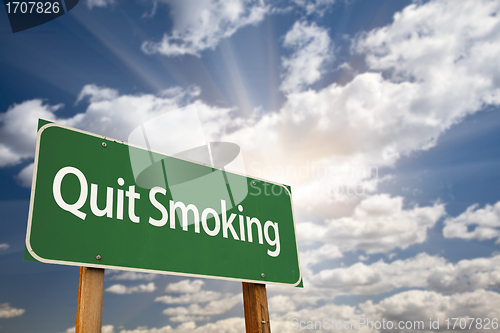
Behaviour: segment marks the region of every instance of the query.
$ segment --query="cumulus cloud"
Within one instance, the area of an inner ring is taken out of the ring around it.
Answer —
[[[296,309],[296,305],[292,298],[288,296],[280,295],[278,295],[273,297],[269,298],[268,302],[269,308],[270,313],[278,312],[279,313],[293,311]]]
[[[163,311],[163,314],[171,316],[170,320],[175,321],[183,321],[204,320],[208,319],[206,316],[223,314],[231,309],[238,304],[242,303],[242,294],[233,295],[228,293],[221,299],[211,301],[204,306],[201,306],[197,304],[192,304],[187,307],[174,307],[168,308]]]
[[[24,187],[29,187],[31,186],[34,168],[34,163],[31,163],[24,167],[18,175],[16,175],[16,178],[20,185]]]
[[[500,201],[493,205],[487,205],[483,208],[478,208],[477,204],[468,207],[465,212],[456,217],[447,218],[444,223],[443,234],[445,238],[460,238],[470,240],[479,240],[481,241],[496,238],[500,236]],[[500,242],[500,238],[496,240],[497,245]],[[472,231],[468,228],[472,226]]]
[[[128,287],[124,285],[118,284],[113,285],[104,290],[111,293],[119,294],[123,294],[142,293],[147,292],[145,293],[150,293],[156,290],[156,285],[152,282],[148,284],[141,284],[136,286]]]
[[[380,303],[375,304],[371,301],[361,304],[360,307],[365,314],[370,318],[386,318],[387,320],[402,321],[424,321],[425,328],[429,330],[429,317],[435,321],[439,318],[439,328],[443,330],[447,328],[445,319],[450,318],[497,318],[500,314],[500,294],[490,291],[481,290],[459,294],[449,295],[449,296],[430,291],[413,290],[394,295],[381,301]],[[472,328],[471,332],[481,332],[484,330]],[[407,332],[413,331],[408,329]],[[467,323],[471,323],[468,319]]]
[[[448,293],[470,291],[477,289],[500,289],[500,254],[489,258],[478,258],[470,260],[462,260],[455,264],[450,263],[435,268],[431,270],[427,280],[429,287],[440,292]]]
[[[304,251],[300,252],[300,262],[303,268],[307,268],[322,261],[335,259],[343,257],[343,255],[338,246],[328,243],[323,245],[318,248]],[[299,234],[301,233],[299,230]]]
[[[113,0],[87,0],[86,3],[89,10],[93,8],[93,7],[97,7],[104,8],[110,5],[114,4],[115,1]]]
[[[456,263],[450,263],[445,258],[438,256],[432,256],[426,253],[421,253],[416,256],[403,260],[388,262],[381,260],[370,264],[359,262],[347,267],[326,268],[324,264],[315,269],[303,267],[303,275],[307,285],[307,290],[291,290],[279,287],[270,287],[270,292],[279,292],[290,297],[292,301],[289,305],[298,308],[308,303],[317,304],[320,300],[328,302],[340,295],[372,295],[396,291],[407,288],[418,288],[427,289],[441,293],[457,293],[468,292],[480,289],[500,289],[500,255],[487,258],[478,258],[470,260],[462,260]],[[279,298],[275,301],[278,309],[285,302],[278,302]]]
[[[322,270],[308,278],[309,283],[313,284],[314,286],[331,290],[334,294],[376,294],[393,290],[405,287],[425,287],[429,284],[427,280],[431,273],[437,266],[446,264],[446,260],[442,258],[428,255],[424,253],[415,257],[404,260],[397,260],[391,263],[386,263],[381,260],[370,265],[362,263],[357,263],[349,267]]]
[[[446,318],[498,318],[500,311],[498,305],[500,305],[500,294],[490,291],[481,290],[451,295],[444,295],[431,291],[413,290],[402,292],[386,298],[377,303],[370,300],[355,306],[329,304],[318,307],[309,307],[283,314],[275,314],[271,316],[271,322],[272,330],[287,333],[296,332],[297,328],[293,328],[291,324],[294,317],[296,321],[304,321],[306,326],[308,321],[312,321],[313,326],[316,320],[323,324],[323,319],[328,318],[331,325],[331,319],[341,324],[346,320],[349,325],[345,328],[340,327],[334,331],[345,332],[350,332],[354,329],[361,332],[374,332],[375,328],[370,328],[365,324],[359,326],[359,319],[369,320],[373,322],[378,321],[382,324],[382,320],[393,322],[396,331],[407,332],[415,331],[415,329],[397,329],[398,322],[402,321],[403,325],[409,320],[413,326],[418,322],[423,321],[425,331],[434,331],[429,326],[429,317],[434,321],[439,319],[439,329],[446,330]],[[472,329],[471,332],[483,332],[479,329]],[[352,322],[357,326],[352,326]]]
[[[361,201],[351,216],[328,220],[323,224],[310,222],[302,223],[297,226],[299,240],[306,243],[318,242],[335,244],[341,251],[348,251],[363,250],[367,253],[388,252],[396,248],[406,249],[409,245],[425,242],[428,229],[433,227],[440,217],[445,214],[444,205],[436,203],[432,206],[422,207],[416,206],[410,209],[403,209],[403,197],[391,197],[386,194],[379,194],[367,198]]]
[[[188,54],[199,56],[200,51],[207,49],[214,49],[222,39],[229,37],[242,27],[260,22],[269,10],[262,0],[235,0],[227,1],[215,0],[193,1],[182,1],[164,0],[170,7],[170,11],[174,26],[172,32],[164,35],[161,41],[147,41],[143,43],[142,50],[149,54],[157,53],[169,56],[176,56]]]
[[[419,5],[415,3],[405,8],[402,12],[395,14],[394,21],[391,25],[371,31],[361,38],[357,46],[358,51],[365,54],[368,65],[375,70],[391,71],[391,80],[396,81],[414,81],[426,88],[439,88],[440,83],[453,82],[454,91],[442,86],[440,91],[427,91],[436,98],[432,103],[442,101],[442,110],[434,109],[434,119],[440,119],[443,113],[455,113],[451,110],[447,110],[444,106],[452,106],[457,111],[465,113],[475,110],[482,102],[491,103],[499,103],[498,82],[494,79],[500,70],[490,62],[498,54],[499,36],[499,23],[497,15],[500,6],[498,2],[489,0],[465,1],[458,7],[454,1],[446,0],[438,0]],[[464,91],[468,91],[469,95],[459,98],[465,103],[462,108],[456,108],[457,104],[452,97],[459,96]],[[441,94],[446,91],[453,94],[445,99]],[[440,75],[435,75],[438,68]],[[451,104],[445,104],[448,99]],[[444,126],[450,125],[444,122]]]
[[[35,151],[36,133],[38,118],[49,120],[56,120],[55,112],[62,108],[63,104],[53,105],[49,105],[39,99],[35,99],[12,105],[5,113],[0,114],[0,167],[12,166],[18,164],[25,159],[33,157]]]
[[[478,258],[470,260],[462,260],[456,263],[452,263],[439,256],[421,253],[416,256],[408,259],[389,262],[381,260],[370,264],[359,262],[347,267],[327,268],[327,264],[323,263],[314,269],[302,266],[303,276],[307,289],[293,289],[270,285],[268,290],[275,298],[272,303],[275,312],[288,313],[320,304],[331,302],[337,297],[343,295],[373,295],[398,291],[406,289],[426,289],[437,293],[450,294],[469,292],[482,289],[500,289],[500,255],[493,256],[488,258]],[[296,310],[288,310],[292,307]]]
[[[156,298],[154,302],[161,302],[167,304],[191,304],[188,306],[171,307],[164,310],[163,314],[171,316],[169,319],[174,322],[193,322],[197,321],[208,320],[210,315],[219,315],[228,311],[242,301],[242,294],[234,295],[229,293],[224,295],[218,292],[202,290],[204,281],[200,280],[193,280],[187,279],[174,283],[170,283],[166,288],[166,292],[177,293],[183,293],[179,296],[164,295]],[[207,303],[201,307],[198,303]]]
[[[62,105],[50,105],[39,99],[35,99],[11,106],[6,113],[0,114],[0,167],[6,167],[16,165],[32,159],[35,153],[36,133],[38,118],[77,128],[123,141],[127,141],[129,134],[138,126],[148,120],[169,111],[177,109],[191,102],[199,93],[199,89],[195,88],[186,89],[172,88],[155,95],[148,94],[128,95],[121,95],[114,89],[92,85],[85,85],[78,97],[78,102],[85,101],[89,103],[86,111],[69,118],[63,118],[56,115],[57,110],[61,109]],[[223,133],[222,128],[230,123],[228,114],[232,109],[223,109],[209,106],[200,101],[194,101],[198,114],[203,117],[207,139],[214,140]],[[17,180],[24,186],[30,186],[33,169],[33,164],[28,164],[17,176]]]
[[[115,333],[113,325],[103,325],[101,329],[101,333]],[[71,327],[73,328],[69,328],[63,333],[75,333],[76,330],[75,327]]]
[[[386,72],[392,82],[401,82],[414,83],[413,87],[417,88],[411,106],[414,114],[421,110],[427,109],[424,119],[426,124],[441,130],[448,128],[465,116],[481,109],[484,104],[498,105],[500,98],[499,82],[496,78],[500,74],[500,70],[491,63],[498,53],[500,46],[498,13],[500,4],[494,1],[465,1],[458,7],[454,1],[443,0],[429,2],[422,5],[412,4],[394,16],[394,22],[390,25],[370,32],[361,38],[356,49],[365,55],[369,69]],[[429,141],[429,145],[435,144],[435,137]]]
[[[60,123],[66,124],[70,126],[87,130],[92,128],[91,132],[101,134],[119,140],[126,141],[131,131],[144,122],[154,117],[169,111],[177,109],[186,104],[188,100],[197,95],[198,91],[177,89],[165,95],[160,94],[156,95],[149,94],[127,95],[120,95],[116,90],[104,87],[98,87],[94,85],[85,85],[78,98],[80,100],[88,100],[89,104],[85,112],[68,119],[56,120]],[[200,102],[200,108],[205,107]]]
[[[83,87],[79,94],[77,98],[76,103],[77,104],[81,101],[86,98],[92,103],[107,101],[113,100],[119,97],[117,90],[105,87],[101,87],[91,84]]]
[[[0,318],[9,318],[21,316],[25,311],[24,309],[20,309],[14,308],[9,305],[9,303],[3,303],[1,304],[0,305]]]
[[[0,250],[6,250],[10,247],[7,243],[4,243],[0,244]]]
[[[131,280],[129,281],[142,280],[149,281],[153,280],[158,276],[157,274],[143,273],[128,271],[119,272],[117,271],[106,270],[106,274],[111,274],[110,280]],[[108,272],[112,272],[113,273],[108,273]]]
[[[202,303],[211,301],[219,299],[221,295],[220,293],[213,291],[209,291],[201,290],[194,293],[186,294],[176,297],[168,295],[157,297],[154,302],[161,302],[167,304],[183,304]]]
[[[200,292],[202,285],[203,287],[204,281],[202,280],[193,280],[185,279],[187,280],[183,280],[176,283],[172,283],[168,284],[165,290],[166,292],[179,293],[195,293]]]
[[[327,9],[332,5],[334,4],[336,0],[308,0],[310,1],[302,0],[294,0],[295,4],[305,9],[307,14],[307,15],[316,14],[322,16]]]
[[[333,55],[331,51],[331,41],[327,30],[318,26],[314,23],[310,24],[304,21],[295,23],[290,31],[285,36],[283,45],[287,48],[292,49],[292,54],[288,57],[282,58],[282,62],[285,72],[280,89],[287,93],[300,91],[309,85],[319,80],[322,74],[322,68],[327,61],[333,59]]]
[[[456,6],[456,2],[443,0],[412,4],[395,16],[393,23],[359,36],[352,50],[366,59],[367,72],[358,74],[348,84],[341,85],[334,83],[318,91],[308,90],[288,94],[286,102],[278,112],[263,115],[247,126],[227,135],[224,139],[240,144],[247,158],[260,163],[263,168],[276,165],[300,167],[315,163],[319,166],[347,166],[352,165],[390,167],[402,156],[433,147],[440,135],[465,117],[483,109],[485,105],[498,105],[500,100],[500,69],[494,65],[500,48],[498,3],[490,1],[464,1],[463,6]],[[305,207],[317,207],[329,202],[330,197],[323,189],[331,188],[332,178],[304,177],[305,186],[294,193]],[[278,177],[279,181],[296,185],[297,181]]]
[[[239,333],[245,331],[244,320],[243,318],[228,318],[213,323],[209,323],[201,326],[197,326],[193,321],[184,323],[174,328],[170,326],[166,326],[159,328],[138,328],[134,330],[121,330],[120,333]]]

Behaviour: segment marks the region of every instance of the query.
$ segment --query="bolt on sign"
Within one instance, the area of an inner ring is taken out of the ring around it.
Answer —
[[[127,270],[132,271],[225,279],[248,282],[301,286],[301,280],[290,190],[287,186],[237,174],[212,165],[197,163],[178,157],[170,156],[119,141],[52,123],[40,121],[38,133],[26,242],[25,259],[46,263]],[[212,152],[218,147],[213,142]]]

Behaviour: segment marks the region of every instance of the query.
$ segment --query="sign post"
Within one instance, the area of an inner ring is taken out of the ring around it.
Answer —
[[[271,331],[268,308],[266,286],[263,284],[248,283],[242,282],[243,292],[244,309],[246,333],[270,333]]]
[[[80,271],[78,297],[75,331],[75,333],[100,333],[102,325],[103,290],[104,282],[104,274],[105,270],[98,268],[80,267]]]
[[[231,172],[215,165],[226,165],[217,159],[217,154],[212,156],[213,163],[209,165],[167,155],[112,139],[60,125],[41,121],[39,125],[26,242],[25,260],[56,264],[81,266],[76,332],[87,332],[87,324],[100,330],[104,268],[138,272],[222,279],[242,282],[245,298],[245,317],[254,318],[251,323],[246,321],[252,332],[269,332],[269,321],[265,284],[272,284],[302,287],[290,188],[284,185]],[[252,324],[256,317],[258,325]],[[217,145],[208,150],[213,152]]]

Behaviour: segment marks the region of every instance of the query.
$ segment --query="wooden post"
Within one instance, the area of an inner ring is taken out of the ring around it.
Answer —
[[[102,310],[103,298],[104,276],[105,269],[84,267],[80,267],[79,287],[75,332],[78,333],[101,333],[102,323]]]
[[[246,283],[242,282],[243,290],[244,309],[245,319],[246,333],[270,333],[271,329],[270,325],[268,307],[266,288],[265,284]]]

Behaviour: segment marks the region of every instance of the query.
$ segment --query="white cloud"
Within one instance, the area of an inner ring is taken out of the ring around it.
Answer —
[[[179,293],[196,293],[200,292],[201,288],[204,283],[204,281],[200,280],[193,280],[185,279],[187,280],[183,280],[176,283],[172,283],[168,284],[165,290],[166,292]]]
[[[307,269],[311,266],[325,260],[331,260],[343,257],[343,255],[338,246],[328,243],[326,243],[318,248],[310,250],[302,251],[300,253],[300,262],[302,269]],[[302,233],[299,229],[299,235]]]
[[[313,321],[321,321],[325,318],[341,321],[348,321],[352,318],[357,318],[361,313],[353,306],[328,304],[318,307],[308,307],[282,314],[278,313],[271,313],[270,323],[271,321],[271,331],[276,332],[295,332],[299,331],[297,326],[292,326],[292,318],[296,321],[304,321],[303,327],[307,325],[307,321]],[[346,332],[348,331],[341,328],[332,330],[336,332]],[[325,327],[322,331],[331,330]],[[366,330],[361,329],[360,332],[364,333]],[[354,330],[348,330],[352,332]]]
[[[121,272],[116,271],[111,275],[110,280],[131,280],[129,281],[141,280],[150,281],[154,279],[158,276],[157,274],[143,273],[129,271],[125,271]],[[110,274],[111,270],[106,270],[106,273]]]
[[[41,99],[35,99],[11,106],[6,113],[0,114],[0,167],[4,167],[16,165],[33,158],[35,151],[36,133],[38,118],[54,121],[60,124],[77,128],[127,142],[128,137],[132,130],[149,119],[185,105],[200,93],[198,88],[183,90],[177,87],[169,89],[156,95],[145,94],[133,95],[121,95],[115,90],[108,88],[91,85],[85,85],[79,95],[78,101],[88,100],[89,104],[85,112],[76,115],[70,118],[58,118],[55,112],[63,106],[45,104]],[[221,127],[228,125],[230,119],[228,115],[231,110],[211,107],[199,101],[195,101],[198,112],[205,122],[207,139],[215,139],[217,135],[222,135]],[[18,181],[24,186],[30,186],[33,166],[28,164],[17,176]]]
[[[5,113],[0,114],[0,167],[10,166],[18,164],[25,159],[33,157],[35,148],[36,133],[38,118],[49,120],[55,120],[55,112],[61,108],[63,104],[53,105],[53,106],[46,104],[40,99],[35,99],[12,105]]]
[[[166,112],[180,108],[180,104],[186,103],[186,100],[191,98],[192,90],[177,90],[175,94],[170,94],[167,96],[146,94],[132,95],[120,95],[115,90],[103,87],[98,87],[94,85],[85,85],[79,96],[79,101],[88,98],[89,104],[85,113],[78,114],[69,119],[59,119],[56,121],[74,127],[84,129],[116,139],[126,141],[131,131],[141,124],[150,119]]]
[[[424,321],[425,328],[429,330],[429,317],[436,321],[439,317],[441,331],[447,329],[446,323],[445,319],[450,318],[451,325],[453,325],[451,318],[497,318],[500,314],[500,294],[490,291],[481,290],[460,294],[449,295],[449,296],[429,291],[412,290],[389,297],[374,305],[371,300],[359,306],[368,318],[384,318],[388,320],[407,321]],[[474,326],[471,332],[483,332],[483,329],[474,329]],[[404,330],[409,332],[414,330]],[[469,319],[466,323],[470,324]]]
[[[186,315],[179,315],[171,317],[168,319],[173,322],[187,322],[204,321],[209,319],[209,317],[198,316]]]
[[[307,15],[316,14],[322,16],[327,9],[332,5],[334,4],[336,0],[294,0],[294,1],[298,6],[303,7],[306,11]]]
[[[430,288],[441,292],[448,293],[470,291],[477,289],[500,289],[500,254],[489,258],[478,258],[470,260],[462,260],[455,264],[448,264],[437,267],[431,270],[427,280]]]
[[[14,308],[9,305],[9,303],[4,303],[0,304],[0,318],[11,318],[19,316],[21,316],[25,311],[24,309],[20,309]]]
[[[114,333],[114,326],[112,325],[103,325],[101,329],[101,333]],[[75,327],[71,327],[73,328],[69,328],[63,333],[75,333],[76,330]]]
[[[170,7],[170,11],[174,24],[171,34],[164,34],[163,38],[160,42],[148,41],[143,43],[142,50],[149,54],[158,53],[169,56],[175,56],[189,54],[199,56],[199,52],[208,49],[214,49],[222,39],[229,37],[242,27],[262,21],[269,9],[262,0],[232,0],[228,1],[214,0],[192,1],[180,1],[164,0]]]
[[[280,89],[287,93],[300,91],[319,80],[322,74],[322,68],[326,62],[333,59],[333,54],[331,48],[331,41],[326,29],[319,27],[314,23],[310,24],[306,22],[296,22],[292,28],[285,36],[283,45],[288,48],[293,50],[291,56],[282,58],[282,62],[285,72]]]
[[[193,304],[187,307],[174,307],[168,308],[163,311],[163,314],[173,317],[169,320],[177,321],[188,320],[192,320],[195,316],[204,317],[212,315],[219,315],[224,313],[230,310],[235,306],[243,302],[242,294],[232,295],[234,294],[227,294],[221,299],[211,301],[202,307],[197,304]]]
[[[330,324],[332,320],[341,324],[345,321],[349,322],[348,328],[334,329],[339,332],[350,332],[354,330],[364,332],[384,331],[358,325],[360,318],[372,322],[379,321],[381,326],[382,320],[394,322],[394,331],[403,332],[414,332],[416,329],[400,330],[396,328],[399,322],[411,321],[412,326],[417,321],[424,321],[424,331],[429,332],[437,331],[429,328],[429,319],[435,320],[439,318],[440,330],[447,330],[445,319],[450,318],[498,318],[500,314],[500,294],[494,292],[482,290],[460,294],[450,295],[443,295],[432,291],[410,290],[386,298],[377,303],[370,301],[359,304],[358,307],[343,305],[327,304],[320,307],[309,307],[283,314],[271,314],[271,323],[272,331],[289,333],[298,331],[292,328],[292,318],[298,318],[294,321],[304,321],[306,326],[308,321],[312,321],[313,326],[316,320],[323,324],[326,317]],[[485,330],[473,329],[470,332],[482,332]],[[324,327],[324,331],[332,329]],[[450,321],[452,326],[454,321]],[[351,326],[352,322],[356,326]]]
[[[468,115],[482,110],[486,104],[498,105],[500,101],[500,68],[495,65],[500,46],[499,15],[495,15],[499,4],[491,1],[464,1],[460,7],[453,0],[410,4],[403,12],[396,15],[393,23],[358,37],[354,50],[365,57],[369,71],[357,75],[345,85],[332,84],[318,91],[311,90],[287,94],[287,102],[278,112],[266,114],[223,138],[241,145],[247,159],[259,163],[261,172],[268,166],[300,167],[307,165],[347,167],[351,165],[390,167],[402,156],[434,146],[442,133]],[[301,206],[315,209],[331,202],[332,196],[328,193],[336,184],[333,178],[308,176],[298,180],[279,176],[278,180],[299,189],[294,192]],[[362,184],[362,176],[353,185]]]
[[[478,258],[470,260],[462,260],[455,264],[439,256],[432,256],[425,253],[421,253],[414,257],[403,260],[396,260],[389,263],[382,260],[369,264],[358,262],[348,267],[326,268],[320,268],[315,271],[306,267],[302,267],[304,278],[307,284],[307,291],[302,291],[271,288],[272,290],[290,294],[295,304],[316,303],[320,300],[328,301],[340,295],[364,295],[385,293],[404,288],[421,288],[430,289],[442,293],[455,293],[473,291],[479,289],[500,289],[500,255],[489,258]]]
[[[425,242],[427,235],[427,230],[433,227],[440,217],[445,214],[444,205],[435,203],[433,206],[423,207],[416,206],[410,209],[403,209],[403,197],[392,198],[385,194],[379,194],[364,199],[354,210],[352,216],[329,220],[324,224],[308,222],[297,224],[297,232],[299,240],[306,243],[315,242],[332,243],[342,251],[348,251],[363,250],[367,253],[388,252],[396,248],[406,249],[410,245]]]
[[[6,250],[10,247],[7,243],[4,243],[0,244],[0,250]]]
[[[121,330],[120,333],[240,333],[245,331],[244,320],[243,318],[228,318],[213,323],[209,323],[202,326],[197,327],[194,322],[186,322],[182,324],[175,328],[170,327],[172,326],[167,326],[160,328],[138,328],[134,330]]]
[[[345,268],[325,269],[313,275],[307,279],[310,283],[316,287],[327,289],[338,295],[343,294],[376,294],[393,290],[405,287],[426,287],[428,284],[427,279],[432,271],[438,266],[446,264],[446,260],[442,258],[428,255],[424,253],[418,255],[414,258],[410,258],[405,260],[398,260],[391,263],[386,263],[381,260],[370,265],[362,263],[357,263],[349,267]]]
[[[117,294],[126,294],[139,293],[143,293],[145,292],[150,293],[156,290],[156,288],[154,282],[152,282],[148,284],[141,284],[136,286],[128,287],[124,285],[118,284],[113,285],[104,290],[106,291]]]
[[[447,218],[444,223],[443,234],[444,238],[460,238],[470,240],[484,240],[500,237],[500,201],[493,206],[487,205],[483,208],[478,208],[477,204],[468,207],[465,212],[456,217]],[[469,231],[469,226],[474,226],[473,230]],[[498,238],[496,243],[499,243],[500,238]]]
[[[271,313],[278,312],[278,313],[294,311],[296,308],[296,306],[292,298],[288,296],[281,295],[277,295],[268,299],[269,311]]]
[[[94,7],[98,7],[103,8],[108,6],[114,4],[115,1],[113,0],[87,0],[86,2],[89,10],[93,8]]]
[[[101,333],[114,333],[114,327],[111,325],[104,325],[103,327],[102,325]]]
[[[79,94],[75,104],[77,104],[85,98],[88,98],[91,103],[114,100],[119,97],[118,91],[114,89],[103,87],[99,87],[93,84],[85,85]]]
[[[326,268],[332,266],[323,261],[315,270],[303,266],[302,271],[305,283],[306,289],[288,288],[269,285],[268,291],[272,294],[282,296],[273,300],[273,304],[279,313],[288,312],[279,310],[285,307],[293,307],[297,310],[307,308],[308,305],[314,305],[331,302],[340,295],[374,295],[406,289],[418,288],[431,290],[435,292],[449,294],[470,292],[481,289],[500,289],[500,255],[487,258],[478,258],[470,260],[462,260],[457,263],[450,263],[444,258],[436,255],[432,256],[425,253],[421,253],[414,257],[403,260],[397,260],[390,262],[379,261],[369,264],[359,262],[348,267]]]
[[[21,186],[26,187],[30,187],[32,183],[32,180],[34,168],[34,163],[31,163],[24,167],[21,171],[16,177]]]
[[[200,291],[175,297],[168,295],[157,297],[154,302],[161,302],[167,304],[183,304],[202,303],[211,301],[219,299],[221,295],[220,293],[214,291],[210,291],[200,290]]]
[[[453,0],[430,1],[423,5],[412,4],[394,16],[394,21],[391,25],[370,32],[358,41],[357,50],[365,54],[367,63],[372,70],[384,71],[389,74],[391,82],[412,82],[417,89],[415,97],[411,106],[415,115],[418,111],[425,110],[424,124],[438,129],[445,130],[468,114],[474,113],[482,108],[484,104],[498,104],[500,100],[500,82],[496,79],[500,73],[500,69],[492,63],[500,50],[500,36],[498,12],[500,8],[500,3],[493,1],[463,1],[459,7]],[[429,141],[429,145],[434,144],[437,137],[436,133],[434,138]]]
[[[191,304],[186,307],[181,306],[177,307],[171,307],[164,310],[163,314],[170,316],[169,320],[176,322],[192,322],[206,320],[210,319],[209,315],[219,315],[224,313],[231,309],[237,304],[242,302],[242,294],[237,295],[229,294],[222,295],[220,292],[200,290],[205,281],[199,280],[191,280],[187,279],[176,283],[169,284],[166,288],[166,292],[181,293],[185,293],[176,297],[168,295],[157,297],[154,302],[161,302],[167,304]],[[203,307],[197,303],[206,303]]]
[[[358,51],[367,54],[367,62],[371,69],[376,70],[392,71],[391,79],[397,82],[403,80],[417,82],[425,89],[429,97],[434,96],[432,103],[441,102],[441,108],[433,107],[428,121],[443,120],[443,116],[449,119],[474,111],[484,103],[498,103],[499,99],[498,83],[495,79],[500,71],[492,62],[498,54],[500,44],[498,27],[499,21],[497,14],[500,8],[500,4],[496,1],[484,0],[470,0],[461,2],[460,7],[452,0],[436,0],[421,5],[413,4],[394,16],[394,21],[391,25],[371,31],[362,38],[357,45]],[[442,126],[449,126],[451,122],[445,121]],[[444,86],[446,82],[453,82],[452,86]],[[426,104],[414,106],[422,109]],[[460,95],[465,91],[469,92],[466,96]],[[457,107],[459,102],[463,103],[462,107]],[[445,98],[444,93],[450,93]],[[456,96],[459,100],[455,101]]]

